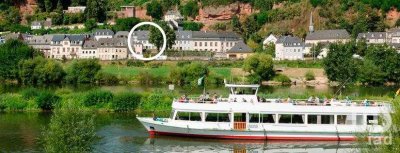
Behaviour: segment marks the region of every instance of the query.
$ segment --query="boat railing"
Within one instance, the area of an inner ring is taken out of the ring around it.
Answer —
[[[259,103],[280,103],[284,104],[285,103],[294,105],[299,106],[342,106],[363,107],[381,107],[390,105],[386,102],[381,100],[324,100],[310,101],[307,99],[295,99],[291,100],[279,99],[261,99],[260,98]],[[174,102],[187,103],[195,103],[212,104],[216,104],[222,102],[235,102],[226,98],[221,98],[205,99],[197,97],[186,97],[188,98],[184,98],[174,99]]]
[[[187,103],[200,103],[215,104],[219,102],[229,102],[228,98],[210,98],[204,99],[206,98],[192,97],[186,97],[188,98],[184,98],[174,99],[174,102]]]
[[[367,107],[365,106],[372,107],[380,107],[389,105],[388,102],[380,100],[328,100],[322,101],[324,100],[318,101],[320,100],[316,101],[315,100],[311,101],[307,99],[295,99],[291,100],[275,99],[265,99],[258,102],[265,103],[289,103],[293,105],[302,106],[350,106],[357,107],[355,106],[363,107]]]

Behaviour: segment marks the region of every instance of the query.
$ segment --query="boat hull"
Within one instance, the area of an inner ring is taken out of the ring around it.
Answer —
[[[300,140],[311,141],[355,141],[357,138],[354,133],[348,133],[326,132],[312,132],[290,131],[261,131],[239,130],[232,130],[224,129],[226,130],[216,129],[202,129],[186,128],[174,126],[167,123],[160,122],[156,121],[152,121],[152,119],[138,118],[139,120],[144,126],[148,131],[151,136],[160,135],[165,135],[187,137],[212,138],[223,139],[237,139],[260,140],[292,140],[296,141]]]

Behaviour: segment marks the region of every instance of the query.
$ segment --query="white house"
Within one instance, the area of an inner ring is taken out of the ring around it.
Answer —
[[[281,36],[277,41],[275,45],[275,59],[278,60],[304,60],[304,44],[301,40],[300,38],[291,36]]]
[[[263,44],[263,48],[266,48],[264,47],[272,43],[273,44],[275,44],[278,39],[277,37],[272,34],[271,34],[266,38],[264,39]]]
[[[366,33],[359,33],[357,37],[357,40],[364,40],[367,42],[365,43],[372,44],[383,44],[388,42],[387,40],[387,36],[386,32],[368,32]]]
[[[31,24],[31,30],[37,30],[42,28],[42,23],[39,21],[33,21]]]
[[[97,40],[98,42],[99,39],[104,38],[113,38],[114,34],[115,33],[111,30],[107,29],[97,29],[96,31],[95,29],[94,35],[93,33],[95,40]]]

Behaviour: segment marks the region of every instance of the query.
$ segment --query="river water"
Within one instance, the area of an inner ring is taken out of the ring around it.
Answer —
[[[135,119],[136,114],[126,113],[102,113],[96,115],[96,127],[97,135],[102,138],[94,145],[94,152],[235,152],[239,153],[250,152],[299,152],[304,153],[308,152],[312,153],[333,152],[358,152],[353,148],[357,146],[354,142],[326,142],[314,141],[310,142],[302,141],[265,141],[231,140],[205,139],[157,136],[151,139],[143,126]],[[0,113],[0,152],[42,152],[39,139],[44,127],[48,126],[52,113],[9,112],[7,113]],[[265,93],[277,93],[284,92],[302,94],[308,94],[319,93],[332,95],[337,93],[337,88],[328,87],[284,86],[277,86],[273,87],[262,87],[260,92]],[[375,96],[380,96],[395,92],[398,87],[348,87],[341,93],[345,95],[362,96],[368,95]],[[72,91],[85,91],[94,88],[100,88],[113,91],[151,92],[157,89],[167,89],[167,86],[151,87],[123,86],[105,86],[101,87],[66,87],[74,89]],[[17,92],[21,90],[21,87],[0,86],[1,92]],[[217,92],[223,94],[228,94],[225,88],[210,88],[211,92]],[[202,89],[194,89],[192,93],[201,93]],[[184,92],[189,89],[175,88],[180,92]]]
[[[320,153],[325,152],[329,153],[344,152],[353,152],[356,145],[352,142],[339,142],[331,141],[325,142],[315,141],[309,142],[287,141],[262,141],[240,140],[228,140],[208,139],[186,138],[180,137],[158,136],[151,138],[139,122],[135,118],[135,114],[125,113],[102,113],[96,115],[95,119],[97,135],[102,138],[94,145],[94,152],[238,152],[242,153],[247,152],[285,152]],[[49,122],[51,117],[51,113],[0,113],[0,152],[43,152],[42,148],[39,142],[40,135],[44,128]]]

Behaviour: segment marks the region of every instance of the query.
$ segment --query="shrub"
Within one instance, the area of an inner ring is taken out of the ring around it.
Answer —
[[[157,92],[154,92],[148,96],[144,98],[141,99],[143,99],[140,104],[140,109],[146,111],[152,111],[156,110],[159,111],[166,110],[170,110],[173,98],[173,95],[171,95],[164,93],[160,91],[155,91]]]
[[[102,84],[116,84],[120,81],[119,80],[115,75],[107,73],[101,72],[100,72],[96,74],[95,78],[97,82],[97,83]]]
[[[131,93],[121,93],[123,94],[116,95],[112,102],[112,108],[116,111],[128,111],[136,109],[137,107],[140,103],[141,97],[139,94]]]
[[[22,97],[26,100],[32,99],[36,98],[39,94],[39,93],[38,89],[34,88],[28,88],[21,91],[21,93]]]
[[[138,75],[137,74],[136,79],[140,84],[145,85],[150,85],[161,84],[164,80],[165,82],[165,78],[161,76],[158,76],[148,72],[149,71],[140,71]]]
[[[137,67],[141,67],[145,65],[144,62],[137,60],[128,60],[126,64],[128,66]]]
[[[290,84],[291,82],[290,78],[288,76],[281,74],[279,74],[275,76],[273,80],[277,82],[279,82],[283,84]]]
[[[307,71],[305,75],[305,79],[308,81],[313,80],[315,80],[315,77],[313,72],[311,71]]]
[[[21,96],[13,94],[4,94],[0,99],[1,103],[0,105],[2,105],[0,109],[4,109],[13,110],[22,110],[28,105],[27,103]]]
[[[108,103],[112,101],[113,97],[114,97],[112,93],[108,91],[98,90],[93,90],[95,91],[90,91],[85,97],[83,103],[86,106],[93,106],[95,105]]]
[[[86,112],[72,109],[65,111],[57,110],[52,117],[48,127],[46,131],[42,132],[41,142],[43,143],[43,147],[45,152],[91,152],[94,144],[98,138],[95,131],[94,115],[90,112]]]
[[[92,76],[94,76],[101,70],[101,66],[98,62],[98,60],[92,59],[88,60],[84,60],[74,61],[69,69],[68,68],[67,81],[68,81],[72,83],[92,83],[95,81],[95,77]]]
[[[58,104],[61,99],[60,97],[51,92],[47,91],[42,91],[44,92],[40,92],[39,96],[35,100],[39,108],[41,108],[43,110],[51,110],[55,108]]]
[[[186,65],[191,64],[191,61],[178,61],[176,65],[177,67],[181,67]]]
[[[157,68],[163,65],[163,62],[149,62],[145,64],[146,67],[151,68]]]

